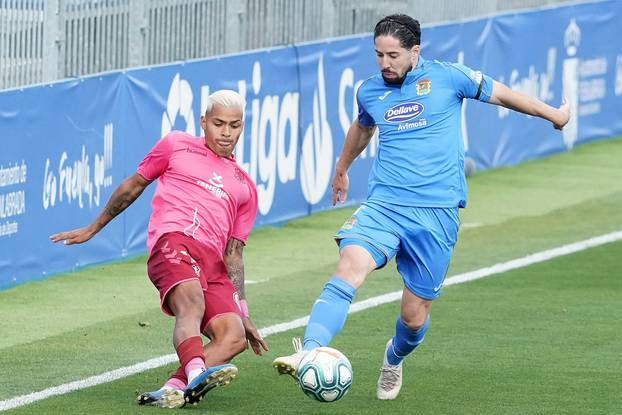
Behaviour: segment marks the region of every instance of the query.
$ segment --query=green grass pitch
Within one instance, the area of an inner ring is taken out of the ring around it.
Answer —
[[[464,414],[609,414],[622,412],[622,371],[620,323],[622,319],[622,273],[620,269],[621,241],[472,282],[448,287],[432,308],[432,324],[425,342],[405,363],[405,382],[399,398],[392,402],[375,401],[375,387],[384,344],[391,334],[399,304],[395,302],[350,315],[345,329],[331,344],[348,355],[354,367],[354,384],[348,395],[336,404],[321,404],[307,399],[291,380],[276,375],[270,365],[272,358],[291,351],[290,338],[303,333],[303,328],[267,337],[271,350],[266,356],[256,357],[247,352],[234,360],[241,372],[230,386],[212,391],[199,406],[182,411],[217,414],[375,414],[379,413]],[[146,277],[144,256],[124,262],[95,267],[0,292],[0,401],[172,353],[172,320],[159,311],[157,293]],[[570,152],[508,168],[480,173],[469,179],[469,207],[461,212],[462,228],[449,276],[622,229],[622,139],[614,139],[582,146]],[[331,237],[354,209],[346,208],[317,214],[278,228],[263,228],[253,232],[245,254],[247,279],[257,282],[246,288],[252,315],[259,328],[305,316],[336,264],[337,252]],[[137,393],[157,388],[174,367],[169,365],[115,381],[48,399],[5,412],[9,414],[131,414],[156,413],[162,409],[136,406]],[[357,301],[402,288],[393,263],[372,275],[356,296]]]

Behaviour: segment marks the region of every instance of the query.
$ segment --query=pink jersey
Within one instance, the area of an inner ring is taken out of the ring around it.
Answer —
[[[203,139],[178,131],[173,131],[157,142],[138,167],[137,173],[150,181],[157,179],[157,186],[152,202],[152,213],[149,224],[147,246],[150,253],[157,240],[165,233],[179,231],[214,249],[222,255],[225,249],[227,241],[232,237],[245,243],[254,223],[258,205],[256,188],[249,176],[242,170],[234,159],[220,157],[207,147]]]

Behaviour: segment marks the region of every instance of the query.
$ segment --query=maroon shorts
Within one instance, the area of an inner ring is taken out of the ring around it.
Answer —
[[[209,247],[180,232],[171,232],[161,236],[154,246],[147,262],[147,267],[149,278],[160,293],[160,301],[163,312],[169,315],[174,315],[166,303],[166,296],[175,286],[185,281],[198,280],[202,286],[205,302],[205,311],[201,328],[203,332],[214,318],[222,314],[231,313],[241,315],[239,304],[239,296],[227,274],[226,267],[221,257]]]

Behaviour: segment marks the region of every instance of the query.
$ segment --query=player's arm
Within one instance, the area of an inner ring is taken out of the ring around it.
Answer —
[[[121,213],[139,197],[150,182],[137,173],[136,173],[123,181],[112,194],[103,210],[93,223],[85,227],[65,232],[61,232],[50,236],[51,241],[56,242],[63,241],[67,245],[86,242],[90,239],[104,227],[115,217]]]
[[[245,301],[244,280],[244,274],[243,253],[244,243],[238,239],[232,238],[228,240],[224,256],[224,262],[227,268],[228,275],[240,297],[240,299]]]
[[[376,126],[365,126],[355,120],[350,127],[347,133],[343,148],[336,165],[332,185],[332,204],[335,205],[337,201],[342,203],[346,201],[349,184],[347,172],[353,162],[368,145],[375,131]]]
[[[261,355],[263,350],[268,351],[268,346],[250,319],[247,306],[244,288],[245,282],[244,272],[243,253],[244,243],[238,239],[230,238],[225,249],[224,260],[227,270],[228,276],[237,292],[240,297],[240,305],[243,315],[242,319],[247,339],[256,355]]]
[[[493,104],[502,106],[506,108],[526,114],[539,117],[549,121],[553,124],[554,128],[561,130],[568,122],[570,114],[569,107],[569,103],[564,99],[559,108],[553,107],[543,102],[538,99],[513,90],[498,81],[494,81],[492,93],[489,102]]]

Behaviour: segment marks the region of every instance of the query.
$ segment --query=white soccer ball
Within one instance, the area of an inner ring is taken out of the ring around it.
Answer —
[[[305,394],[321,402],[333,402],[342,398],[347,392],[352,385],[353,377],[352,367],[347,357],[342,353],[334,348],[326,347],[321,347],[312,350],[302,359],[297,371],[297,377],[300,385]]]

